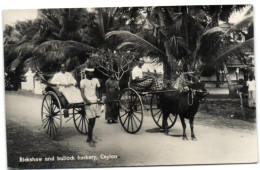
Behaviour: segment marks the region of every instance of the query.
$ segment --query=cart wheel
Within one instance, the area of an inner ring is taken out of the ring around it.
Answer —
[[[58,132],[62,125],[62,120],[61,105],[58,97],[54,92],[50,91],[46,93],[43,99],[41,111],[42,124],[43,128],[47,134],[51,137],[55,137],[58,133]]]
[[[128,89],[124,89],[120,96],[119,105],[120,110],[119,113],[119,119],[121,124],[125,130],[129,133],[133,134],[137,132],[138,132],[142,125],[143,119],[143,106],[141,98],[138,93],[134,90],[130,88],[126,88]]]
[[[163,120],[163,116],[160,104],[159,98],[159,94],[153,94],[151,98],[150,109],[151,110],[151,114],[153,118],[154,121],[159,128],[163,128],[162,124]],[[168,129],[169,129],[174,126],[175,123],[177,119],[177,114],[170,114],[167,120],[168,124]]]
[[[82,134],[87,134],[88,130],[87,128],[88,122],[88,118],[87,120],[85,109],[83,108],[73,108],[73,116],[74,124],[78,132],[80,132]]]

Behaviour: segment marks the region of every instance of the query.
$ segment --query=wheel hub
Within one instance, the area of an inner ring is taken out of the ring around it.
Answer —
[[[124,111],[126,112],[124,113],[127,113],[129,115],[133,114],[133,109],[129,109]]]

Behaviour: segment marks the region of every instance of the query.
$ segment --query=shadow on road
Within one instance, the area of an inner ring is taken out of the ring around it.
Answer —
[[[176,137],[183,137],[183,135],[169,135],[167,136]]]
[[[154,128],[146,130],[146,132],[151,133],[164,133],[164,130],[160,128]],[[176,137],[183,137],[183,135],[169,135],[167,136]]]
[[[151,133],[163,133],[164,132],[163,129],[159,128],[154,128],[146,130],[146,132]]]

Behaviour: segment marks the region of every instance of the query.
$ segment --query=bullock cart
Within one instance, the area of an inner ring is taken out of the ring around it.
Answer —
[[[159,128],[163,128],[162,122],[163,116],[161,105],[159,98],[160,94],[169,92],[178,91],[176,90],[164,90],[152,91],[140,92],[130,87],[129,88],[125,88],[121,93],[118,100],[119,104],[119,119],[122,126],[125,130],[127,132],[132,134],[137,133],[140,129],[143,123],[144,112],[146,111],[150,111],[150,113],[155,123]],[[168,118],[167,120],[168,124],[168,129],[174,126],[175,123],[177,119],[177,114],[171,114]]]

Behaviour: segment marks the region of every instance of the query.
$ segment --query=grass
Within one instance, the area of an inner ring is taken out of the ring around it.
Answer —
[[[79,168],[107,166],[105,163],[100,162],[91,160],[86,160],[82,161],[80,160],[70,161],[53,161],[31,162],[20,162],[19,159],[21,157],[25,158],[27,157],[31,158],[32,157],[37,158],[35,157],[45,158],[54,156],[56,160],[56,156],[62,157],[63,155],[76,157],[77,153],[73,152],[67,147],[61,146],[58,142],[46,137],[46,135],[42,132],[34,132],[10,120],[7,120],[7,147],[8,153],[7,151],[8,161],[8,167],[23,169],[55,168]]]
[[[247,105],[247,99],[243,99],[243,108],[241,107],[239,98],[235,96],[223,95],[212,95],[208,97],[206,102],[201,102],[200,109],[199,107],[199,112],[196,116],[194,121],[200,124],[211,126],[222,128],[228,127],[229,128],[234,128],[240,130],[242,129],[247,130],[255,130],[256,128],[256,109],[254,108],[248,108]]]

